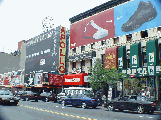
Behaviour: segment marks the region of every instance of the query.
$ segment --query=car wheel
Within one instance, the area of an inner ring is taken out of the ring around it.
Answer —
[[[140,104],[137,108],[137,113],[142,114],[144,113],[144,107],[141,105]]]
[[[85,102],[83,102],[81,106],[83,108],[87,108],[87,106]]]
[[[122,109],[117,109],[121,112],[124,110]]]
[[[96,109],[97,106],[94,106],[91,108]]]
[[[152,111],[147,111],[148,114],[153,114],[154,113],[153,109]]]
[[[108,105],[107,108],[109,111],[113,111],[114,109],[113,105]]]
[[[62,106],[66,106],[65,101],[62,101]]]

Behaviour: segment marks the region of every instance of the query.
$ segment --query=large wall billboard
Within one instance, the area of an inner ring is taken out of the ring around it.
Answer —
[[[160,18],[161,16],[160,7],[161,9],[161,1],[159,0],[135,0],[130,2],[129,2],[122,5],[118,6],[114,8],[114,12],[115,30],[115,36],[121,36],[127,34],[152,28],[159,26],[161,26]]]
[[[50,31],[48,33],[45,37],[43,35],[37,36],[37,37],[33,39],[28,41],[28,43],[26,47],[26,56],[27,56],[25,64],[25,73],[28,74],[31,72],[35,71],[36,72],[41,71],[45,72],[58,71],[59,63],[59,49],[60,31],[60,27],[57,27],[57,30],[53,29]],[[41,37],[42,36],[44,37]]]
[[[156,27],[161,26],[160,17],[161,19],[161,14],[160,10],[161,6],[161,1],[159,0],[134,0],[129,2],[128,2],[110,9],[99,13],[91,17],[82,20],[77,22],[77,23],[72,24],[70,30],[70,49],[96,42],[124,35],[133,33],[135,32],[144,30]]]
[[[84,45],[92,43],[99,41],[105,40],[111,38],[113,38],[115,36],[114,17],[114,10],[112,9],[110,9],[105,11],[101,13],[100,13],[88,18],[81,21],[73,24],[70,29],[70,49],[73,48],[75,48]]]

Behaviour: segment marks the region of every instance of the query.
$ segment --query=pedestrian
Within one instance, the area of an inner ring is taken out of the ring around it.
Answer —
[[[149,98],[150,98],[150,93],[147,87],[146,92],[146,97]]]
[[[145,93],[143,88],[142,91],[141,96],[144,97],[145,97],[146,94]]]

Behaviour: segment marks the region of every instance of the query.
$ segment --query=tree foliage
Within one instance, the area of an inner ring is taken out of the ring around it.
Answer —
[[[95,67],[90,67],[90,72],[92,73],[90,77],[90,80],[92,81],[90,81],[92,89],[95,89],[96,90],[100,88],[102,89],[107,86],[107,84],[112,87],[116,86],[116,81],[121,78],[124,78],[121,76],[124,76],[124,74],[119,72],[116,68],[108,69],[103,68],[103,66],[98,58],[97,60],[96,58],[96,62],[94,66]]]

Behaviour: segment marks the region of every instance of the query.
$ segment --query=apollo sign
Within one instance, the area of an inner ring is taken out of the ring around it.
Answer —
[[[65,27],[61,27],[60,32],[60,39],[59,54],[59,74],[65,74],[65,60],[66,46],[66,31]]]

